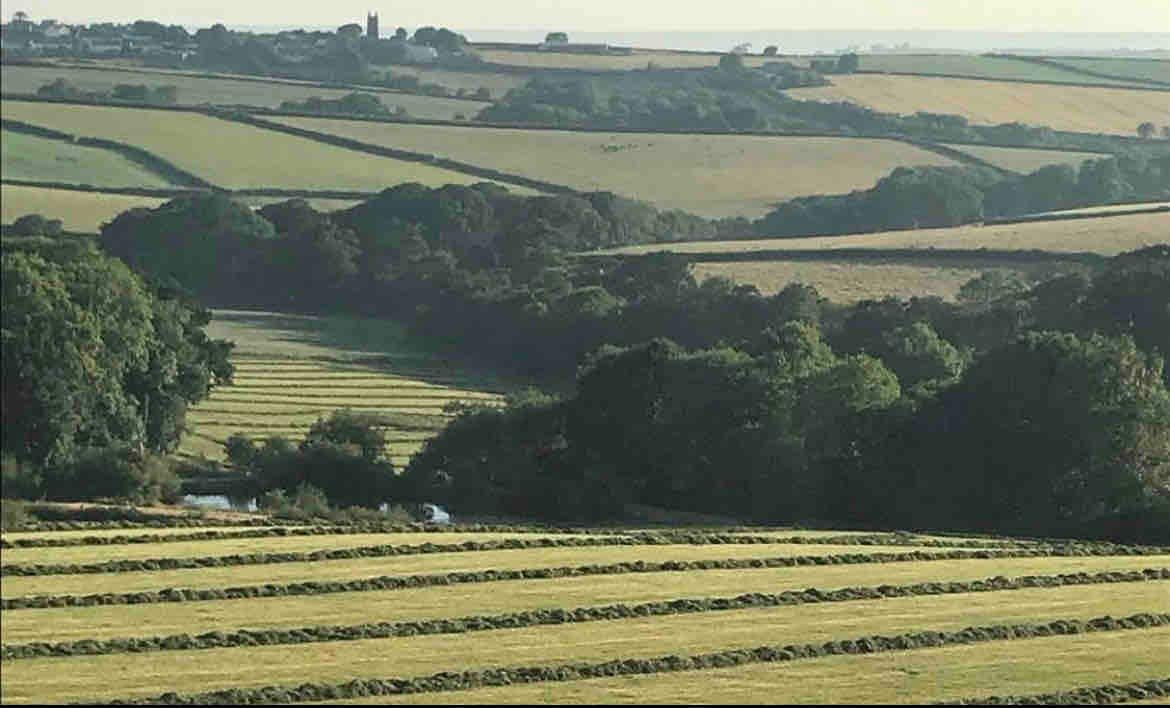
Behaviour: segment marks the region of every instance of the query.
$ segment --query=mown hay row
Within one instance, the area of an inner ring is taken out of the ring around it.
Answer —
[[[1120,684],[1112,684],[1074,689],[1052,693],[1025,695],[1000,695],[962,699],[946,703],[952,705],[1104,705],[1126,703],[1136,701],[1146,701],[1170,696],[1170,677],[1166,678]]]
[[[160,590],[80,595],[43,595],[0,598],[0,610],[11,610],[181,602],[193,602],[394,590],[476,583],[642,573],[773,568],[881,563],[894,563],[948,560],[1106,556],[1113,555],[1082,549],[1001,549],[997,550],[956,550],[937,552],[870,553],[652,562],[644,561],[521,569],[502,569],[375,577],[350,580],[316,581],[217,588],[169,588]]]
[[[222,704],[249,705],[325,701],[372,696],[455,691],[491,686],[572,681],[594,678],[656,674],[721,668],[758,663],[783,662],[839,655],[857,655],[1033,638],[1161,627],[1170,624],[1170,613],[1152,614],[1142,613],[1118,619],[1104,617],[1088,620],[1059,620],[1051,622],[969,627],[959,631],[919,631],[890,636],[875,635],[815,644],[764,646],[699,654],[620,659],[595,663],[582,662],[543,666],[506,667],[438,673],[429,676],[380,679],[356,679],[343,683],[305,683],[298,686],[273,686],[227,689],[198,693],[169,693],[143,698],[127,698],[106,702],[117,704],[205,705]]]
[[[966,582],[935,582],[828,590],[810,589],[777,593],[752,593],[733,597],[695,598],[590,607],[543,609],[495,615],[485,615],[429,620],[259,630],[217,631],[193,636],[187,633],[163,636],[11,644],[0,647],[0,659],[9,660],[43,657],[197,650],[227,647],[363,640],[434,634],[455,634],[556,624],[564,624],[799,605],[933,595],[946,595],[1093,584],[1140,582],[1170,579],[1170,568],[1122,572],[1083,573],[1011,578],[998,577]]]

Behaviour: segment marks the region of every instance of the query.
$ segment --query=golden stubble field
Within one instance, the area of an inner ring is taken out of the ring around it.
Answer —
[[[1119,88],[1072,86],[902,75],[851,75],[831,77],[832,86],[789,90],[789,94],[795,98],[812,100],[853,102],[882,112],[902,114],[925,112],[960,115],[977,124],[996,124],[1018,122],[1060,130],[1134,135],[1139,124],[1148,120],[1162,126],[1170,113],[1170,91],[1154,91]]]
[[[317,118],[278,118],[281,123],[377,145],[427,153],[588,191],[606,190],[654,204],[660,208],[680,209],[708,217],[740,216],[754,218],[769,212],[774,204],[793,197],[868,188],[899,166],[956,164],[947,158],[897,141],[875,139],[585,132],[408,125]]]

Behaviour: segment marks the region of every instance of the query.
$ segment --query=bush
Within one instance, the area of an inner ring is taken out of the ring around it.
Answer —
[[[44,486],[48,497],[58,500],[76,500],[105,498],[124,499],[138,503],[177,502],[181,496],[181,481],[165,459],[125,446],[113,446],[105,448],[90,448],[82,451],[74,462],[48,471]]]
[[[0,489],[5,497],[21,499],[38,499],[42,494],[42,479],[35,466],[27,463],[23,463],[14,457],[6,455],[0,461]]]
[[[0,499],[0,530],[7,531],[19,528],[25,524],[29,519],[29,515],[27,511],[26,506],[23,502],[13,499]]]

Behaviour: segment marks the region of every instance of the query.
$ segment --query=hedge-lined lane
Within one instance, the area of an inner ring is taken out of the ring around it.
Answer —
[[[1006,624],[971,627],[958,631],[931,630],[894,636],[872,635],[822,643],[764,646],[691,655],[659,655],[647,658],[630,658],[586,664],[537,665],[448,672],[413,678],[353,680],[340,684],[308,683],[297,686],[269,686],[249,690],[233,689],[186,694],[171,692],[129,702],[161,704],[282,704],[370,695],[454,691],[480,686],[572,681],[605,676],[627,676],[696,671],[762,663],[781,663],[845,655],[903,652],[927,647],[958,646],[1031,639],[1061,635],[1072,636],[1090,633],[1132,631],[1165,625],[1170,619],[1170,614],[1144,614],[1115,619],[1106,617],[1089,620],[1063,620],[1047,623]]]
[[[868,546],[902,551],[926,548],[982,548],[982,543],[922,541],[885,537],[782,538],[767,536],[724,534],[690,534],[610,536],[501,537],[497,540],[472,540],[438,539],[434,542],[394,545],[394,541],[418,541],[412,534],[356,534],[334,537],[330,544],[317,537],[304,537],[188,542],[166,547],[173,554],[157,558],[158,548],[131,545],[115,547],[124,558],[107,560],[111,550],[103,546],[51,549],[15,549],[4,553],[5,564],[0,565],[0,577],[112,573],[305,562],[442,553],[457,553],[515,549],[632,546],[707,545],[747,545],[845,547]],[[1092,544],[1067,546],[1117,555],[1140,555],[1166,552],[1167,549]],[[28,558],[58,562],[20,563]],[[217,550],[218,555],[193,555]],[[376,540],[385,542],[378,545],[364,545]]]
[[[1063,552],[1055,550],[1002,550],[976,551],[957,550],[929,552],[914,551],[903,553],[855,553],[766,557],[719,558],[710,560],[648,561],[641,560],[603,564],[568,566],[520,567],[513,569],[489,568],[484,570],[456,571],[444,573],[369,577],[336,581],[310,580],[285,584],[270,582],[258,585],[200,588],[173,587],[158,591],[7,597],[0,601],[0,609],[9,610],[210,601],[362,592],[523,580],[542,580],[580,576],[624,575],[684,571],[740,570],[754,568],[784,568],[881,563],[909,563],[946,560],[1030,558],[1087,557],[1083,552]],[[1146,560],[1165,559],[1165,556],[1137,556]],[[1099,557],[1117,558],[1100,553]],[[64,576],[82,578],[91,576]]]
[[[957,631],[973,625],[1040,621],[1166,611],[1168,580],[1110,585],[1061,587],[966,595],[958,602],[954,596],[931,596],[706,613],[477,632],[457,637],[435,635],[309,644],[162,652],[131,661],[123,655],[33,659],[5,663],[1,699],[59,701],[153,694],[160,690],[197,691],[310,681],[339,682],[359,677],[410,676],[489,667],[503,657],[512,665],[541,665],[612,660],[675,653],[690,654],[769,644],[820,642],[874,634],[895,634],[926,629]]]
[[[225,647],[313,643],[439,634],[457,634],[515,628],[617,620],[811,604],[1020,590],[1029,588],[1143,582],[1170,580],[1170,568],[1139,571],[1052,575],[1005,578],[1001,576],[966,582],[945,581],[898,585],[867,586],[768,593],[758,592],[720,597],[686,597],[634,604],[628,603],[570,608],[558,607],[492,615],[482,614],[396,622],[366,622],[348,625],[319,625],[262,630],[204,631],[194,636],[190,633],[101,639],[91,637],[75,641],[4,644],[0,656],[8,660],[55,656],[96,655],[209,649]]]
[[[1170,627],[1119,632],[1107,632],[1033,639],[1026,642],[1008,642],[921,649],[909,652],[828,657],[816,660],[779,665],[765,663],[706,671],[584,680],[568,683],[485,688],[451,693],[431,693],[346,700],[345,704],[498,704],[529,705],[668,704],[681,705],[712,704],[729,705],[768,702],[780,704],[920,704],[936,701],[954,701],[992,691],[1037,695],[1114,682],[1141,682],[1166,673],[1165,662],[1156,648],[1170,643]]]
[[[311,622],[317,625],[354,625],[365,622],[390,622],[474,615],[499,614],[549,608],[663,601],[679,597],[734,596],[749,593],[775,593],[809,588],[836,589],[857,585],[902,585],[927,582],[967,582],[998,576],[1011,577],[1085,573],[1122,572],[1170,567],[1170,555],[1154,558],[1035,558],[875,564],[861,571],[854,565],[642,573],[428,587],[354,593],[302,595],[181,603],[65,607],[6,612],[0,625],[0,639],[3,643],[58,642],[131,636],[297,627]]]

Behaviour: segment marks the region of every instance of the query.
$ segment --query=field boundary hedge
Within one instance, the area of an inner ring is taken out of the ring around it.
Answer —
[[[1044,623],[1008,624],[970,627],[957,631],[918,631],[889,636],[875,635],[819,643],[761,646],[690,655],[670,655],[646,658],[627,658],[595,663],[579,662],[540,666],[502,667],[476,670],[450,671],[412,678],[356,679],[342,683],[305,683],[298,686],[273,685],[251,688],[232,688],[196,693],[167,692],[157,696],[116,699],[105,703],[128,704],[199,705],[225,704],[248,705],[325,701],[372,696],[446,692],[493,686],[570,681],[594,678],[670,673],[845,655],[860,655],[1034,638],[1154,628],[1170,625],[1170,613],[1156,614],[1143,613],[1122,618],[1102,617],[1088,620],[1068,619]]]
[[[331,581],[305,581],[283,584],[266,584],[219,588],[169,588],[160,590],[80,595],[36,595],[0,598],[0,611],[70,607],[212,601],[238,599],[313,595],[409,589],[463,584],[609,575],[720,570],[733,570],[960,560],[1031,558],[1104,557],[1116,554],[1091,549],[993,549],[987,550],[914,551],[895,553],[863,553],[674,561],[629,561],[605,564],[518,569],[491,569],[430,574],[394,575]]]
[[[1170,677],[1122,684],[1111,684],[1073,689],[1049,693],[1025,695],[999,695],[976,698],[968,698],[945,702],[951,705],[1073,705],[1082,704],[1099,705],[1116,704],[1170,696]]]
[[[1000,576],[972,581],[954,582],[938,581],[899,585],[859,586],[830,590],[810,589],[777,593],[752,593],[731,597],[682,598],[639,603],[532,610],[493,615],[476,615],[454,618],[341,625],[209,632],[193,636],[188,633],[163,636],[10,644],[0,647],[0,659],[9,660],[45,657],[198,650],[242,646],[262,646],[379,639],[422,635],[453,634],[544,626],[790,606],[913,597],[1008,591],[1023,589],[1170,580],[1170,568],[1068,574],[1007,578]]]
[[[142,148],[122,142],[101,138],[81,136],[46,128],[22,121],[4,118],[0,120],[0,126],[4,129],[77,145],[102,149],[116,153],[133,163],[177,186],[219,191],[220,188],[190,172],[179,167],[170,161]]]
[[[921,540],[904,543],[893,537],[784,537],[725,534],[635,534],[586,537],[488,540],[446,544],[429,543],[408,545],[382,544],[339,549],[326,549],[304,552],[263,552],[217,556],[166,557],[143,559],[123,559],[89,563],[27,564],[12,563],[0,565],[0,577],[115,573],[338,560],[345,559],[390,557],[432,554],[551,548],[687,545],[793,545],[908,546],[928,548],[987,548],[979,541],[955,541]],[[1162,552],[1162,548],[1096,544],[1089,547],[1107,550],[1109,555],[1148,555],[1151,551]]]

